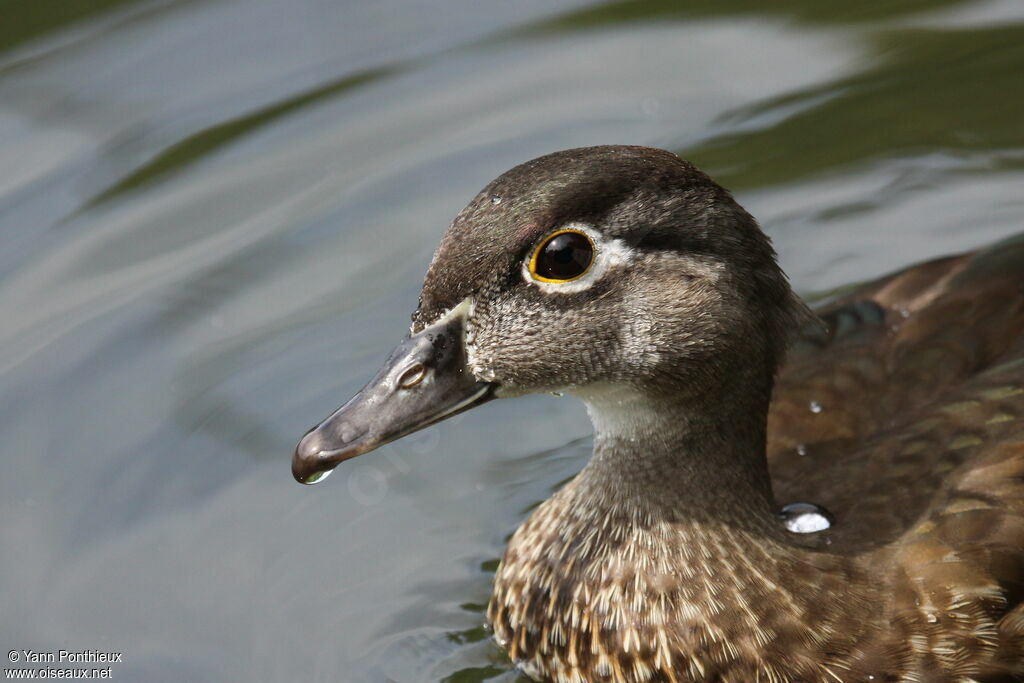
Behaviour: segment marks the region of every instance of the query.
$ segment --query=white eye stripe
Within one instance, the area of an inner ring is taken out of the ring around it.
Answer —
[[[548,294],[563,294],[574,293],[586,290],[605,275],[607,271],[632,261],[635,252],[624,241],[616,239],[609,240],[588,225],[580,223],[567,223],[548,233],[568,230],[582,232],[589,237],[595,248],[594,260],[586,273],[577,279],[566,282],[543,282],[536,279],[530,272],[530,260],[533,253],[524,260],[521,271],[523,279],[529,284]]]

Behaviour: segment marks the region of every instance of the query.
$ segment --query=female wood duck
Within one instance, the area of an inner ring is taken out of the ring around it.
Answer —
[[[534,512],[512,537],[498,571],[487,615],[498,641],[529,677],[555,681],[906,681],[1007,680],[1024,674],[1024,235],[985,250],[926,263],[858,288],[823,308],[819,325],[791,290],[766,235],[725,189],[670,152],[637,147],[607,146],[562,151],[518,166],[491,183],[457,216],[432,260],[410,334],[363,391],[303,438],[292,461],[295,478],[311,484],[342,461],[494,398],[553,391],[573,393],[587,404],[595,429],[593,457],[580,474]],[[780,514],[780,503],[807,502]]]

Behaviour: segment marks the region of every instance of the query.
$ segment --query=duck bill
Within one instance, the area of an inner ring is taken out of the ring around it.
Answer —
[[[310,484],[319,481],[340,463],[492,399],[495,384],[478,381],[467,368],[464,334],[468,302],[465,302],[436,323],[405,339],[391,354],[379,372],[359,393],[303,437],[296,448],[291,471],[298,482]]]

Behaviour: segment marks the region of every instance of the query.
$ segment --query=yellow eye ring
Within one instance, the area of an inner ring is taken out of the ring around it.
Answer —
[[[571,282],[584,276],[592,266],[597,252],[595,244],[589,235],[577,229],[562,229],[548,235],[539,242],[531,254],[528,268],[531,276],[537,281],[547,283],[562,283]]]

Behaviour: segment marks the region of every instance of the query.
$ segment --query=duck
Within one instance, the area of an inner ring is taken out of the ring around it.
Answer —
[[[455,218],[434,254],[408,334],[365,388],[301,439],[291,462],[297,481],[315,483],[344,461],[494,399],[557,391],[583,400],[594,427],[593,455],[579,473],[531,513],[510,539],[497,570],[486,616],[495,639],[521,671],[534,680],[559,682],[806,681],[1002,681],[1024,677],[1024,234],[975,251],[921,263],[832,295],[812,311],[792,290],[769,238],[730,193],[693,165],[668,151],[634,146],[598,146],[556,152],[519,165],[491,182]]]

